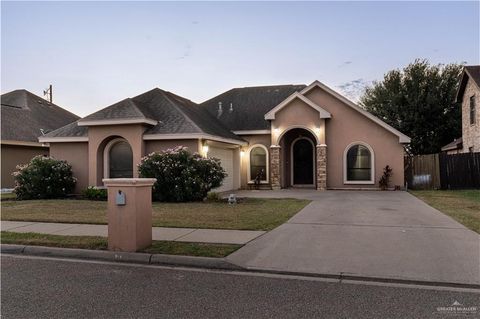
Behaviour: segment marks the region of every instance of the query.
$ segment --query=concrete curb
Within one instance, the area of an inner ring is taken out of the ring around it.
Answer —
[[[1,244],[1,253],[22,255],[79,259],[100,260],[114,262],[120,262],[171,266],[223,270],[283,275],[292,276],[322,278],[339,280],[339,282],[346,281],[359,281],[377,283],[403,284],[420,286],[480,289],[480,284],[470,284],[454,282],[442,282],[389,278],[373,277],[357,275],[337,274],[323,274],[252,268],[250,267],[245,268],[232,263],[223,258],[200,257],[142,253],[117,252],[97,250],[78,249],[19,245]]]
[[[106,261],[162,265],[192,267],[227,270],[243,270],[244,268],[233,264],[221,258],[198,257],[157,254],[122,252],[118,252],[99,250],[94,250],[50,247],[1,244],[1,254],[15,254],[35,256],[56,257],[78,259],[101,260]]]
[[[441,287],[476,289],[480,289],[480,284],[472,284],[456,282],[444,282],[396,278],[387,278],[357,275],[337,274],[325,274],[317,273],[299,272],[253,268],[248,267],[243,270],[252,272],[293,276],[309,277],[331,279],[335,279],[341,281],[357,281],[377,283],[384,283],[412,285],[420,286]]]

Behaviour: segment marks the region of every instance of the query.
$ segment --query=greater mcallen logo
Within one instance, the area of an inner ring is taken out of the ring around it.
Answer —
[[[451,306],[445,307],[437,307],[437,312],[445,314],[476,314],[477,312],[477,308],[478,307],[474,306],[467,307],[455,300]]]

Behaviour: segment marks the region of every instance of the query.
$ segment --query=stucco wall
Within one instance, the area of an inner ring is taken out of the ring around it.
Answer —
[[[281,110],[276,113],[275,118],[272,122],[273,133],[272,136],[272,145],[278,145],[281,139],[282,135],[292,128],[298,127],[306,129],[310,131],[315,136],[317,144],[321,144],[324,143],[322,132],[324,123],[323,119],[320,119],[319,112],[299,99],[295,99]]]
[[[149,140],[145,141],[145,155],[153,152],[157,152],[168,149],[174,148],[178,146],[184,146],[188,148],[192,153],[198,152],[200,151],[199,146],[200,148],[199,139],[192,139],[190,140]]]
[[[470,79],[468,79],[463,98],[462,103],[462,131],[463,147],[462,152],[469,152],[469,148],[472,147],[474,152],[480,152],[480,91],[473,81]],[[474,95],[475,96],[476,118],[475,124],[470,124],[470,97]]]
[[[75,189],[75,193],[80,194],[88,185],[88,142],[77,142],[73,143],[50,143],[50,155],[57,159],[66,160],[72,167],[73,174],[77,179],[77,181]]]
[[[399,143],[398,137],[380,126],[331,95],[319,88],[315,88],[305,96],[332,114],[332,118],[326,120],[326,125],[325,130],[327,149],[327,188],[343,188],[360,187],[365,188],[374,187],[378,187],[378,181],[383,173],[383,168],[388,164],[393,170],[393,175],[391,181],[392,185],[404,186],[404,164],[403,166],[404,152],[403,145]],[[368,185],[344,184],[344,151],[350,143],[360,141],[368,144],[373,148],[375,163],[374,185]]]
[[[29,162],[32,158],[38,155],[49,155],[49,149],[45,147],[19,146],[15,145],[11,145],[1,144],[1,188],[14,188],[14,179],[12,175],[13,172],[16,171],[16,166],[20,164],[25,164]]]
[[[102,178],[104,177],[103,152],[106,145],[109,141],[115,138],[120,137],[126,140],[132,149],[133,157],[133,177],[138,177],[138,171],[136,168],[140,162],[145,153],[145,143],[143,140],[143,134],[147,127],[141,124],[132,124],[128,125],[118,125],[92,126],[88,128],[88,135],[89,141],[88,145],[89,161],[89,185],[98,186],[103,186]]]

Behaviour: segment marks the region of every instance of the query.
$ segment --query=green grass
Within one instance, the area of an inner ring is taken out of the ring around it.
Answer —
[[[431,206],[446,214],[475,232],[480,233],[480,190],[465,190],[445,191],[437,190],[438,191],[429,190],[431,191],[424,190],[420,191],[410,191],[411,193]]]
[[[12,200],[16,199],[16,194],[12,193],[1,193],[0,196],[0,200]]]
[[[282,224],[308,204],[309,200],[289,199],[255,199],[251,198],[242,200],[239,204],[231,206],[223,202],[166,203],[153,203],[153,225],[160,227],[172,227],[195,228],[254,230],[270,230]],[[11,201],[2,202],[1,220],[43,222],[80,223],[93,224],[107,224],[106,214],[107,202],[66,199],[64,200],[45,200]]]
[[[71,236],[51,235],[35,233],[25,233],[1,232],[1,244],[8,244],[28,245],[54,247],[73,248],[100,250],[106,250],[108,245],[105,237],[85,236]],[[142,251],[153,254],[166,254],[192,256],[215,257],[217,258],[224,257],[238,249],[243,245],[223,244],[191,243],[182,242],[153,241],[151,246]]]

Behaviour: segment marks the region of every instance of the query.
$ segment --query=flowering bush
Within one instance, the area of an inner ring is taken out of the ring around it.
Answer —
[[[65,161],[57,160],[51,157],[47,157],[40,155],[31,159],[30,163],[16,166],[17,171],[13,173],[15,180],[15,186],[14,191],[18,199],[38,199],[59,198],[64,197],[72,192],[76,182],[76,178],[72,176],[72,167]]]
[[[191,154],[184,146],[180,146],[174,149],[169,149],[160,153],[152,153],[144,157],[138,166],[139,170],[139,176],[147,178],[156,178],[157,180],[153,187],[153,199],[159,201],[181,202],[202,200],[212,188],[220,187],[223,180],[227,175],[221,166],[219,160],[214,158],[205,158],[197,153]]]

